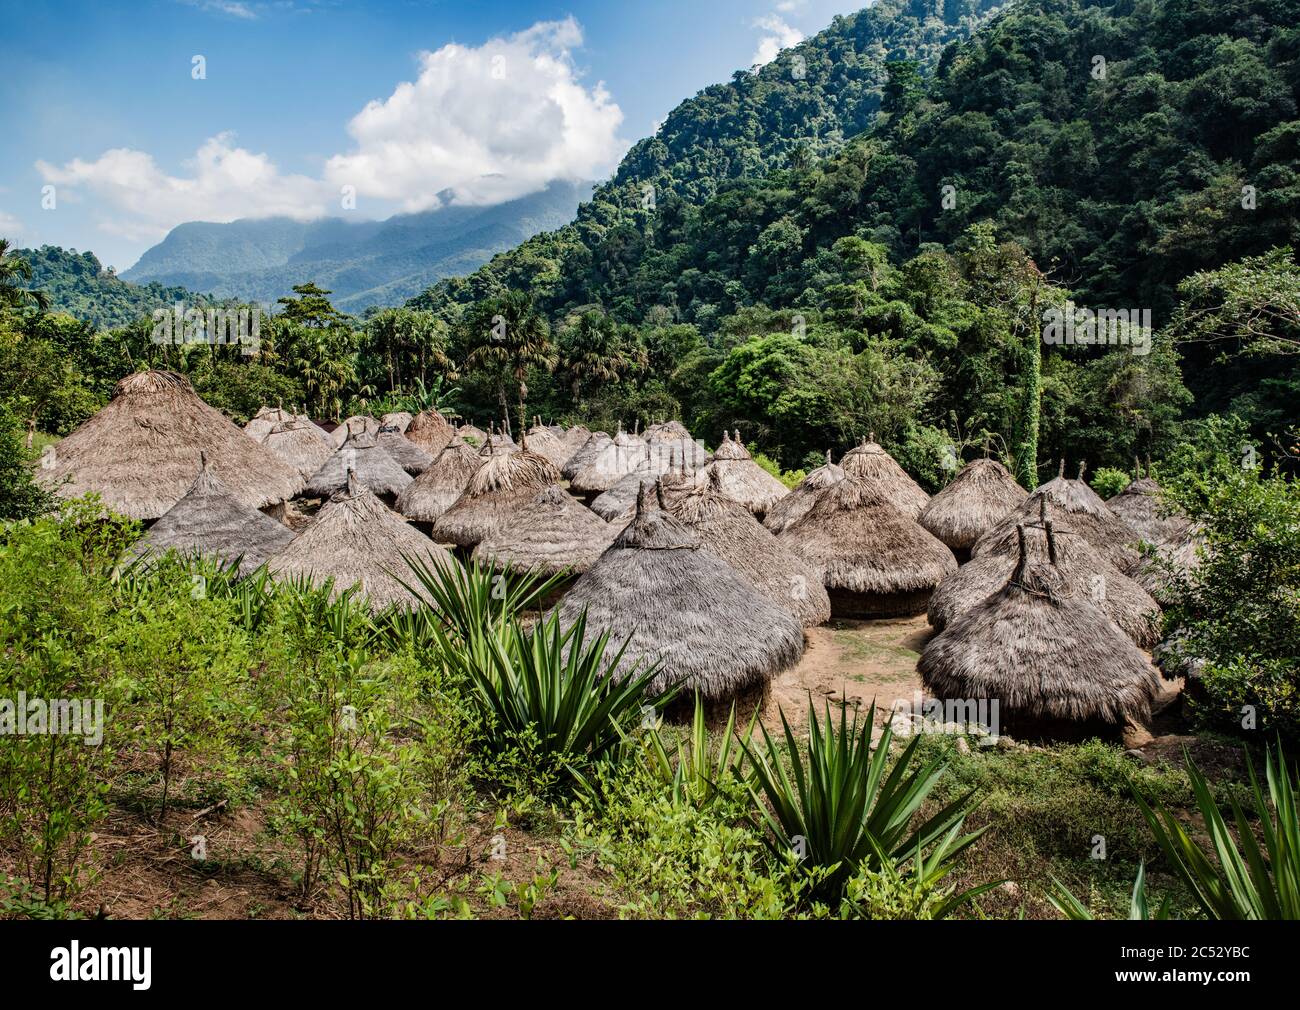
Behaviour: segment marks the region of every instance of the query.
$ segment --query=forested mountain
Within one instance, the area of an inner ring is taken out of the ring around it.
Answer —
[[[183,302],[188,306],[204,305],[210,300],[183,287],[152,282],[144,284],[129,283],[105,268],[93,253],[76,251],[48,245],[37,249],[16,250],[14,255],[26,261],[33,272],[28,286],[45,294],[51,310],[67,313],[100,329],[123,326],[151,316],[154,310]]]
[[[472,271],[495,254],[513,248],[535,234],[568,223],[591,190],[590,184],[556,182],[539,193],[492,207],[449,206],[416,214],[398,215],[383,221],[352,222],[335,217],[306,222],[281,217],[220,223],[186,223],[172,230],[163,242],[147,251],[122,277],[133,282],[154,281],[212,292],[216,297],[270,303],[291,293],[292,286],[314,280],[332,289],[338,307],[357,314],[371,305],[398,304],[442,278]]]

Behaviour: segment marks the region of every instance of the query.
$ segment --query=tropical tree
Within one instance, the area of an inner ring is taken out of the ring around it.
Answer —
[[[32,271],[29,263],[24,259],[11,252],[11,247],[9,241],[0,237],[0,308],[18,309],[32,304],[41,309],[46,307],[46,300],[43,292],[27,290],[22,284],[32,282]]]
[[[515,290],[500,297],[481,301],[469,312],[462,326],[461,342],[468,351],[465,359],[466,367],[495,371],[497,391],[501,407],[507,414],[506,381],[511,378],[517,385],[520,424],[526,416],[528,389],[526,380],[529,369],[538,368],[550,371],[555,368],[558,358],[552,343],[549,324],[535,307],[531,296],[527,292]]]
[[[644,368],[647,360],[645,351],[620,327],[600,309],[585,309],[571,317],[559,336],[560,370],[567,380],[575,403],[580,399],[583,389],[596,385],[618,382],[637,369]]]

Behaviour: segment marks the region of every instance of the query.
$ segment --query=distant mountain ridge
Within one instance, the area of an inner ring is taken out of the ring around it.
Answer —
[[[515,247],[532,236],[570,223],[593,188],[591,183],[555,182],[539,193],[491,207],[447,206],[437,210],[395,216],[386,220],[353,222],[337,217],[305,222],[288,218],[244,219],[228,223],[185,223],[174,228],[162,242],[148,250],[121,278],[136,284],[152,282],[212,293],[215,297],[270,303],[289,293],[294,285],[312,281],[334,292],[332,302],[342,310],[358,314],[370,306],[402,303],[443,278],[472,272],[496,254]]]

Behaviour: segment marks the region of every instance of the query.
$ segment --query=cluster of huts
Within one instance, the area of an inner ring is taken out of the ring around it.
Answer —
[[[67,497],[96,491],[111,508],[149,524],[142,550],[200,552],[273,573],[360,587],[374,608],[412,605],[402,555],[451,566],[471,558],[500,568],[568,577],[553,605],[566,622],[586,611],[589,627],[627,641],[626,661],[659,664],[653,690],[675,687],[718,700],[760,687],[801,659],[807,628],[831,619],[927,614],[936,631],[919,666],[930,689],[943,697],[1000,698],[1003,710],[1049,721],[1144,721],[1161,687],[1147,652],[1155,643],[1162,567],[1138,553],[1144,539],[1175,561],[1191,562],[1193,537],[1185,522],[1161,514],[1155,483],[1142,478],[1109,504],[1065,472],[1030,493],[993,459],[975,459],[932,499],[872,437],[813,471],[793,491],[756,463],[736,433],[725,433],[710,454],[676,421],[611,433],[535,423],[524,432],[455,426],[436,412],[349,418],[331,432],[292,410],[265,407],[242,431],[198,396],[183,376],[154,370],[121,380],[109,405],[60,443],[42,465],[42,478]]]

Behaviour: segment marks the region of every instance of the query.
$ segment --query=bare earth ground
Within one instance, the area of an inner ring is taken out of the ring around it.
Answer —
[[[910,702],[916,692],[922,691],[921,679],[916,671],[916,662],[933,632],[924,616],[887,620],[861,621],[835,619],[827,624],[806,630],[807,647],[801,663],[774,680],[761,719],[770,731],[781,729],[781,711],[794,730],[807,724],[809,698],[820,716],[827,701],[834,707],[846,703],[865,711],[873,701],[880,712],[888,712],[898,698]]]

